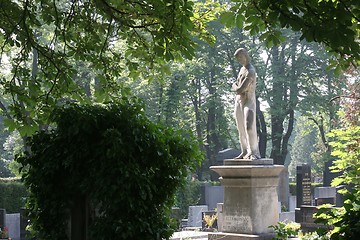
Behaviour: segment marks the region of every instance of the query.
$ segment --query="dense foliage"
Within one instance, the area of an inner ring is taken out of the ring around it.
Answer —
[[[31,192],[27,206],[30,212],[32,232],[34,239],[67,239],[66,232],[70,212],[76,198],[83,196],[90,205],[93,213],[93,218],[90,228],[91,239],[160,239],[169,238],[173,231],[169,217],[169,212],[173,203],[175,192],[186,176],[189,170],[193,170],[200,157],[197,144],[192,137],[191,133],[179,132],[153,123],[144,115],[143,105],[134,100],[123,99],[118,103],[101,106],[91,105],[80,106],[73,104],[68,105],[55,111],[52,118],[58,126],[49,132],[39,132],[28,140],[30,151],[16,159],[23,165],[23,180]]]
[[[128,77],[138,78],[140,74],[151,81],[156,73],[160,74],[167,70],[165,62],[185,56],[192,58],[196,45],[191,36],[207,37],[204,22],[211,14],[196,13],[193,1],[181,0],[111,1],[107,0],[95,1],[88,0],[72,1],[30,0],[24,1],[0,0],[0,61],[1,65],[0,82],[0,90],[6,98],[0,97],[0,108],[7,117],[6,124],[10,129],[19,129],[22,136],[30,135],[46,123],[49,113],[58,102],[66,99],[101,102],[116,96],[128,94],[128,90],[122,86],[122,79]]]
[[[360,113],[360,85],[356,83],[350,87],[350,93],[344,97],[342,101],[344,106],[344,114],[342,115],[343,127],[332,131],[329,135],[332,139],[330,145],[333,147],[332,154],[338,159],[334,162],[333,171],[342,172],[341,175],[333,180],[332,185],[337,186],[345,185],[345,188],[340,191],[344,196],[344,205],[340,208],[329,208],[329,206],[325,206],[317,213],[318,221],[324,223],[334,226],[334,229],[330,233],[332,239],[356,239],[360,234],[360,147],[360,123],[359,119]]]
[[[276,45],[285,39],[279,28],[289,28],[296,32],[302,32],[301,38],[310,42],[314,41],[325,44],[331,52],[337,53],[340,61],[345,67],[351,63],[355,65],[359,65],[360,59],[360,46],[359,41],[360,32],[358,31],[360,22],[360,3],[356,0],[349,0],[345,1],[339,0],[303,0],[295,1],[291,0],[277,1],[266,0],[262,1],[232,0],[233,4],[229,12],[226,12],[222,17],[222,21],[228,25],[236,25],[241,28],[243,27],[248,30],[253,34],[262,33],[261,39],[266,41],[268,46]]]
[[[2,208],[6,209],[7,213],[17,213],[21,210],[20,209],[25,207],[26,198],[28,194],[26,188],[19,178],[0,178],[0,208]]]

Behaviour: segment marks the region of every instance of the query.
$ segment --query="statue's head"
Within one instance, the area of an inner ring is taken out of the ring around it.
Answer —
[[[234,55],[239,62],[239,63],[243,65],[247,65],[250,61],[250,58],[247,52],[244,48],[240,48],[235,51]]]

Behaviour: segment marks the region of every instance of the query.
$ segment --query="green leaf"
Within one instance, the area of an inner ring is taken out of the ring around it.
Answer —
[[[8,128],[9,132],[10,132],[14,131],[17,127],[17,123],[12,119],[4,119],[3,121],[4,125]]]
[[[231,12],[225,12],[220,15],[219,21],[227,27],[228,27],[232,26],[235,22],[235,13]]]

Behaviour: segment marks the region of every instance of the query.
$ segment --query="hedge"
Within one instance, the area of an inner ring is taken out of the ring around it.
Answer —
[[[19,178],[0,178],[0,208],[2,208],[6,209],[7,213],[17,213],[21,210],[20,209],[25,207],[25,200],[28,194],[26,188]]]

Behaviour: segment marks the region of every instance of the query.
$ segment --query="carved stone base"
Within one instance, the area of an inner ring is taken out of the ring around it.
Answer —
[[[267,239],[263,236],[268,236],[272,234],[273,229],[267,228],[271,225],[276,225],[279,219],[278,199],[277,190],[279,179],[279,175],[285,166],[274,165],[270,164],[271,160],[267,159],[263,160],[259,159],[254,161],[244,160],[225,160],[224,166],[213,166],[209,168],[220,175],[220,181],[224,188],[224,201],[221,218],[222,222],[220,231],[225,235],[232,234],[231,237],[240,236],[244,238],[228,238],[231,239],[252,239],[256,237],[258,239]],[[235,165],[232,163],[238,163]]]
[[[273,165],[273,159],[266,158],[262,158],[260,159],[251,160],[245,159],[226,159],[224,160],[224,164],[225,166],[230,165]]]

